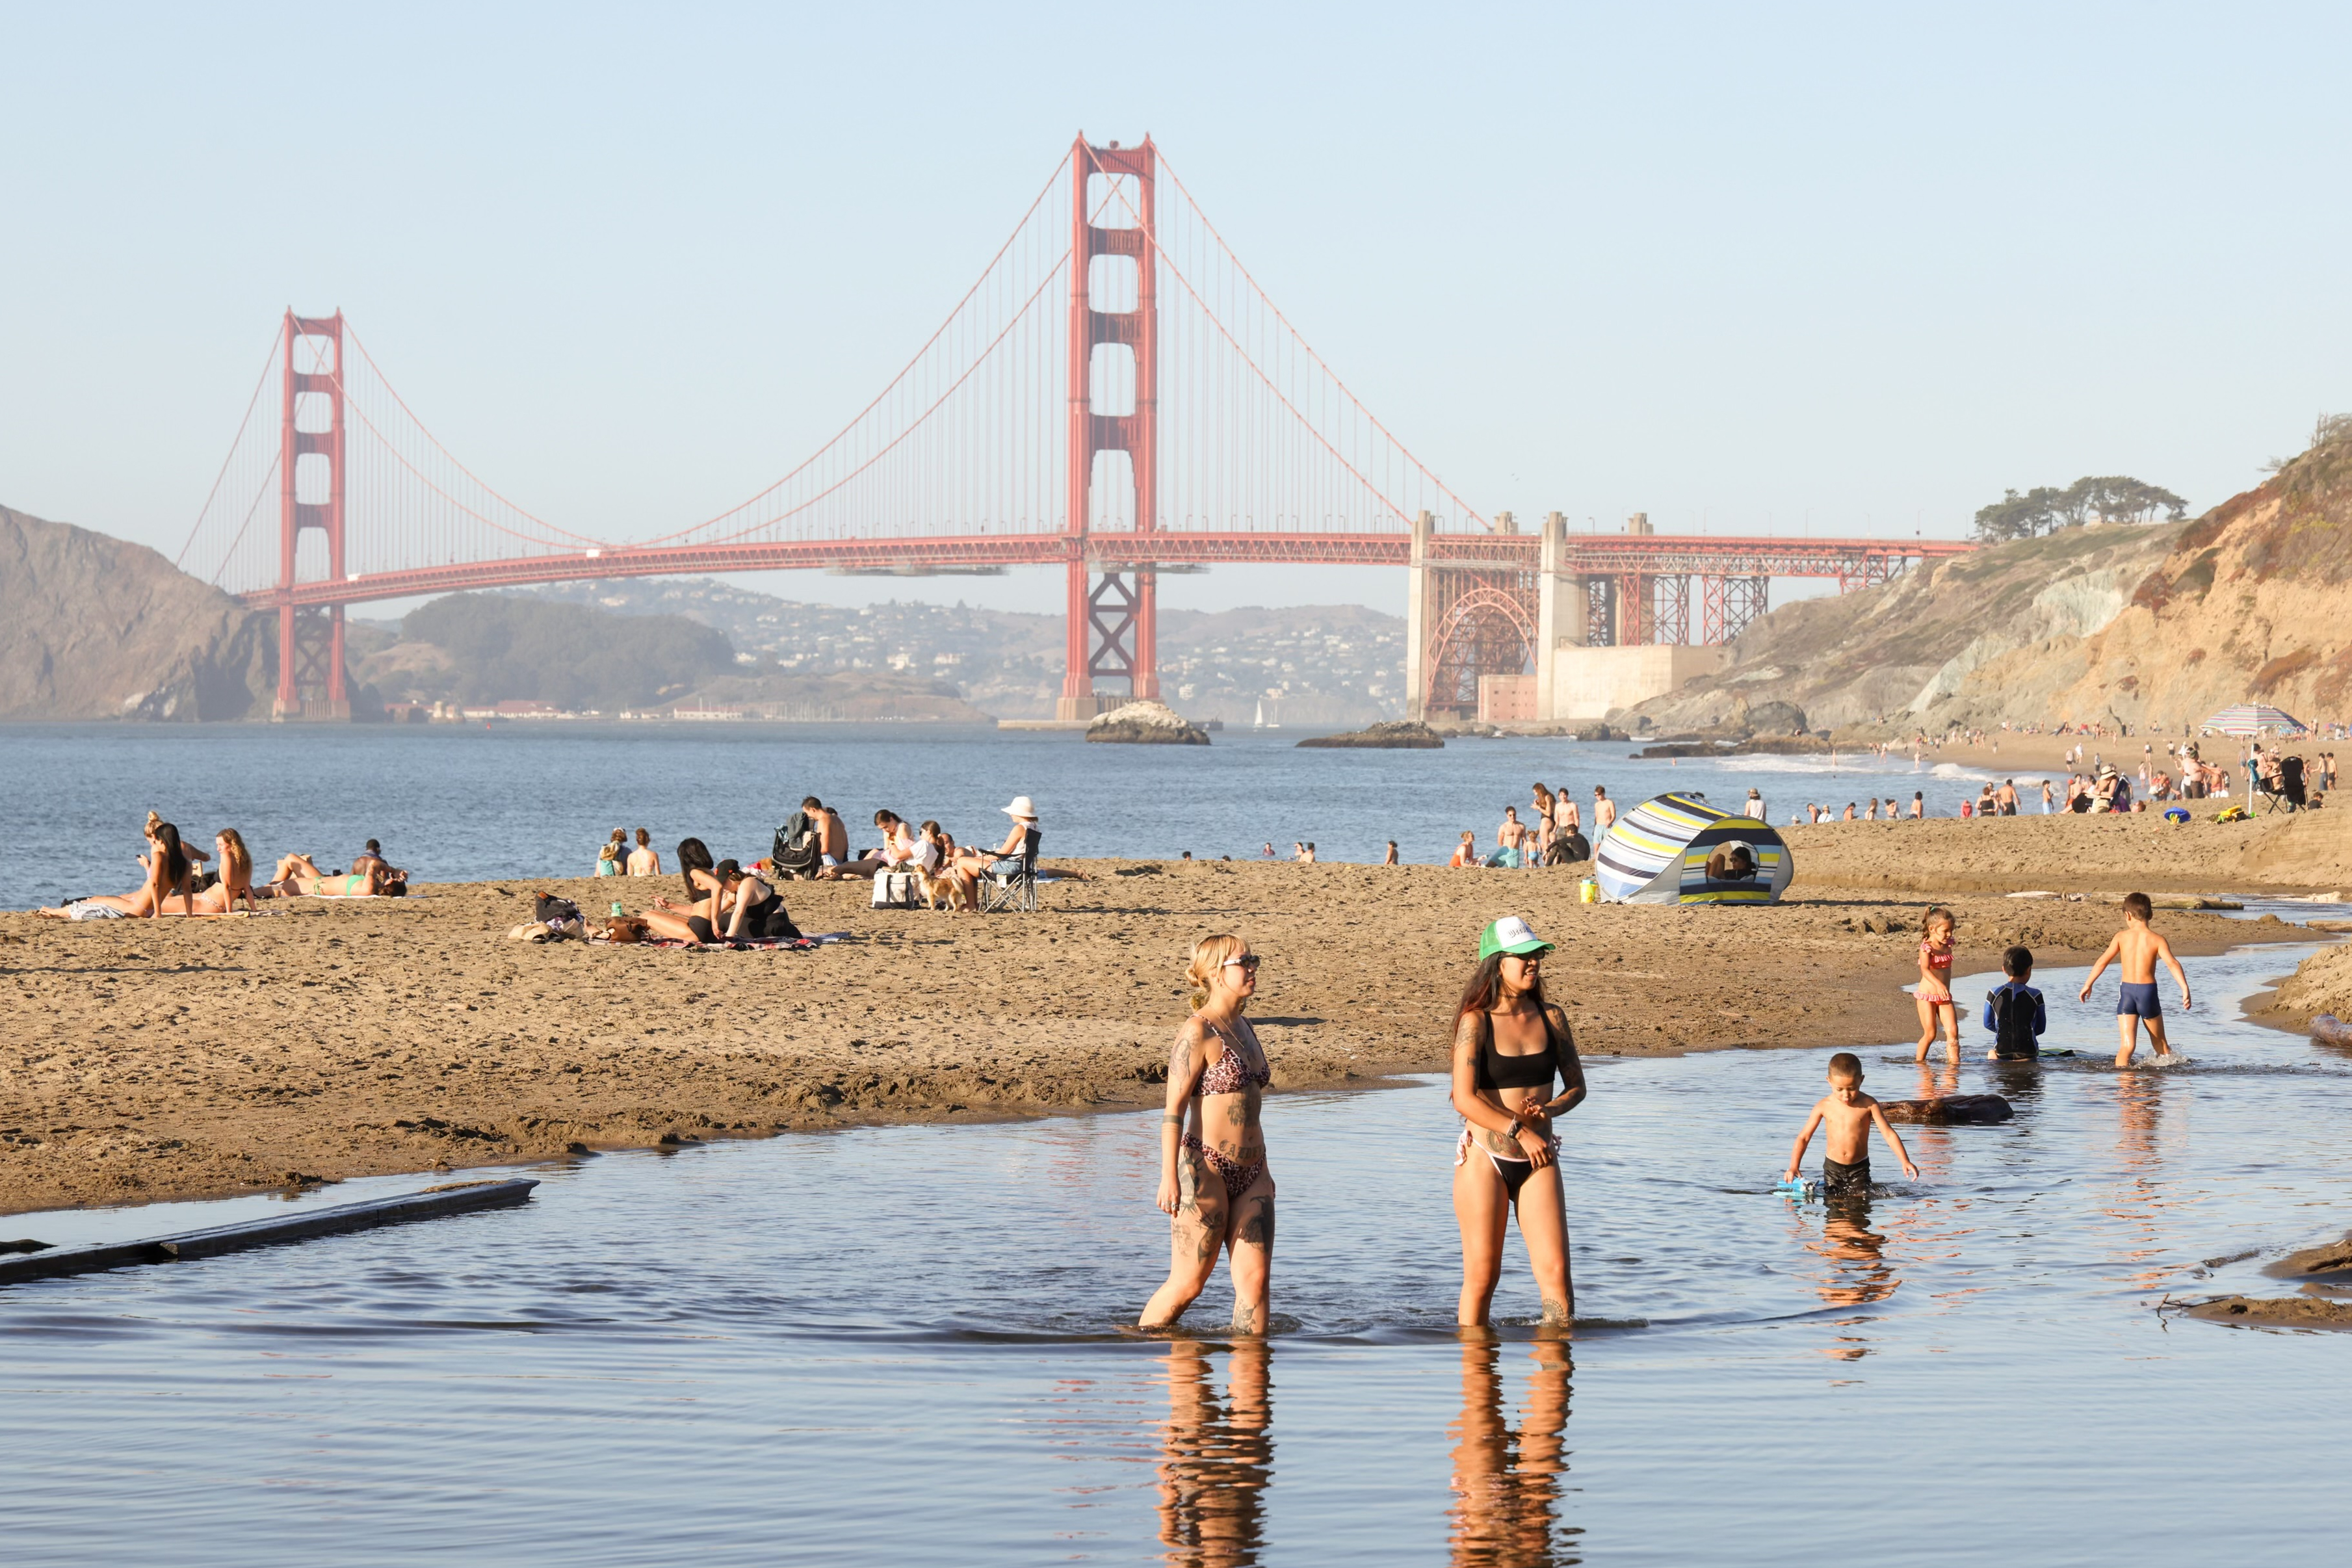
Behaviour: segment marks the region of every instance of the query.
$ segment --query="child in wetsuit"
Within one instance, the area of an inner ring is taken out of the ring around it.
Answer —
[[[2190,989],[2184,970],[2166,939],[2151,930],[2152,903],[2146,894],[2134,891],[2124,898],[2125,925],[2100,957],[2081,987],[2080,999],[2088,1000],[2096,981],[2112,962],[2122,964],[2121,994],[2116,1007],[2120,1042],[2116,1066],[2129,1067],[2136,1048],[2137,1027],[2144,1023],[2159,1063],[2172,1060],[2155,979],[2155,968],[2159,959],[2169,970],[2180,989],[2183,1010],[2191,1006]]]
[[[1857,1057],[1842,1051],[1832,1058],[1828,1068],[1829,1095],[1818,1102],[1795,1142],[1783,1180],[1795,1181],[1808,1143],[1816,1127],[1826,1125],[1823,1178],[1824,1193],[1832,1195],[1866,1194],[1871,1180],[1868,1155],[1868,1135],[1874,1124],[1896,1154],[1906,1177],[1916,1179],[1918,1172],[1876,1100],[1860,1090],[1864,1074]]]
[[[2006,983],[1988,994],[1982,1018],[1983,1027],[1994,1037],[1994,1046],[1986,1058],[1991,1060],[2034,1060],[2041,1055],[2037,1038],[2046,1031],[2046,1011],[2042,993],[2029,984],[2034,959],[2030,949],[2017,944],[2009,948],[2002,958]]]

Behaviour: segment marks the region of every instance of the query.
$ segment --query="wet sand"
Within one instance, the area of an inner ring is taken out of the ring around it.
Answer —
[[[13,1022],[0,1051],[0,1212],[247,1192],[348,1176],[501,1163],[566,1152],[872,1122],[990,1118],[1138,1105],[1158,1099],[1170,1037],[1187,1009],[1181,969],[1200,934],[1234,930],[1268,958],[1254,1014],[1283,1088],[1337,1086],[1443,1068],[1453,1001],[1486,921],[1518,911],[1561,946],[1547,971],[1588,1052],[1647,1055],[1710,1048],[1883,1044],[1916,1037],[1911,982],[1922,895],[1804,883],[1777,909],[1654,909],[1579,904],[1576,875],[1333,865],[1083,862],[1087,880],[1049,885],[1034,917],[870,910],[865,884],[793,884],[788,901],[804,930],[851,931],[852,940],[804,954],[517,943],[503,939],[541,887],[602,910],[617,884],[587,880],[424,886],[410,900],[290,900],[255,919],[75,923],[0,915],[0,973]],[[2084,961],[2104,945],[2118,917],[2108,903],[1958,897],[1962,973],[1993,968],[2011,941],[2033,946],[2045,964]],[[2167,910],[2161,924],[2189,953],[2308,934],[2283,924]],[[1916,864],[1916,837],[1875,859]],[[668,880],[619,886],[635,907]]]

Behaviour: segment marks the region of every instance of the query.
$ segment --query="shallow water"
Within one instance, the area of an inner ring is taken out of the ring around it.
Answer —
[[[1908,759],[1760,757],[1668,763],[1631,761],[1632,746],[1526,739],[1459,741],[1435,752],[1297,751],[1297,731],[1222,731],[1210,748],[1088,745],[1076,734],[921,726],[506,723],[496,727],[9,725],[0,734],[0,904],[20,909],[137,885],[140,826],[154,808],[207,852],[219,827],[237,826],[266,868],[289,850],[314,854],[322,868],[342,867],[370,837],[422,881],[588,874],[613,826],[646,826],[667,861],[681,836],[701,836],[719,857],[765,856],[776,826],[810,793],[835,805],[862,845],[877,807],[940,821],[962,841],[1002,841],[1004,805],[1018,793],[1039,802],[1049,856],[1251,857],[1312,839],[1325,860],[1379,861],[1392,837],[1408,863],[1443,863],[1465,828],[1489,851],[1506,805],[1528,814],[1532,782],[1571,788],[1589,825],[1594,784],[1629,802],[1672,789],[1697,789],[1728,810],[1758,786],[1778,825],[1805,801],[1924,794],[1931,809],[1948,816],[1987,776],[1947,765],[1914,771]]]
[[[1810,1563],[1843,1561],[2205,1563],[2307,1561],[2352,1521],[2339,1464],[2352,1337],[2249,1331],[2166,1317],[2163,1299],[2256,1289],[2263,1258],[2346,1227],[2352,1058],[2242,1022],[2232,1001],[2302,955],[2275,947],[2190,962],[2201,999],[2176,1030],[2188,1064],[2122,1075],[2111,1069],[2113,990],[2075,1005],[2081,970],[2047,972],[2053,1044],[2090,1053],[2036,1069],[1916,1070],[1895,1045],[1865,1057],[1874,1092],[2000,1089],[2018,1110],[2002,1127],[1904,1130],[1924,1174],[1836,1215],[1770,1193],[1827,1055],[1806,1049],[1594,1062],[1592,1099],[1568,1123],[1567,1177],[1582,1329],[1570,1354],[1532,1340],[1533,1293],[1513,1242],[1498,1310],[1517,1321],[1500,1345],[1458,1345],[1449,1327],[1458,1252],[1447,1198],[1454,1124],[1435,1079],[1389,1091],[1278,1096],[1266,1117],[1281,1201],[1274,1339],[1257,1347],[1220,1339],[1223,1276],[1193,1313],[1200,1340],[1150,1341],[1121,1333],[1164,1265],[1165,1225],[1151,1208],[1154,1113],[805,1136],[592,1160],[551,1170],[529,1207],[196,1263],[0,1289],[11,1559],[47,1563]],[[57,1241],[171,1228],[183,1213],[16,1216],[6,1232]],[[404,1184],[349,1183],[328,1202]]]

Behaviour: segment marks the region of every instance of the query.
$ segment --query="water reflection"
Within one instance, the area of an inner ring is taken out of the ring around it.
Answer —
[[[1883,1255],[1889,1237],[1871,1229],[1872,1204],[1867,1194],[1832,1197],[1827,1205],[1819,1238],[1806,1241],[1807,1247],[1830,1264],[1816,1288],[1823,1304],[1834,1307],[1862,1306],[1887,1300],[1900,1288],[1900,1278]]]
[[[1265,1495],[1272,1476],[1269,1345],[1263,1338],[1234,1341],[1231,1352],[1226,1396],[1219,1399],[1206,1345],[1183,1340],[1171,1343],[1165,1373],[1169,1413],[1163,1430],[1159,1509],[1166,1563],[1189,1568],[1223,1568],[1257,1563],[1263,1542]]]
[[[1533,1365],[1516,1432],[1504,1418],[1500,1342],[1491,1334],[1467,1330],[1462,1351],[1463,1412],[1455,1424],[1450,1542],[1453,1564],[1515,1568],[1573,1564],[1582,1560],[1568,1550],[1581,1529],[1558,1525],[1555,1516],[1561,1476],[1567,1470],[1564,1441],[1572,1364],[1567,1342],[1541,1339],[1529,1348]]]

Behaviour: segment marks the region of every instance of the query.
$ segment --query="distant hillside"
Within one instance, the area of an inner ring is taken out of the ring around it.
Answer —
[[[2311,724],[2352,720],[2352,615],[2347,615],[2347,579],[2352,579],[2352,416],[2322,421],[2312,448],[2284,465],[2272,479],[2170,533],[2171,549],[2109,622],[2084,637],[2053,639],[1982,664],[1957,684],[1947,710],[1962,723],[2026,712],[2179,727],[2237,701],[2258,700],[2278,706]]]
[[[679,614],[726,633],[737,649],[772,658],[777,671],[835,680],[868,675],[941,683],[992,713],[1005,717],[1050,716],[1063,679],[1064,618],[1058,612],[1035,614],[912,603],[846,607],[795,603],[711,579],[638,579],[551,585],[514,595],[594,606],[631,615]],[[1360,724],[1402,712],[1403,619],[1359,606],[1310,606],[1207,613],[1164,609],[1160,618],[1160,672],[1165,698],[1191,717],[1247,723],[1261,700],[1287,725]]]
[[[183,573],[154,551],[71,525],[51,522],[0,507],[0,718],[68,720],[119,718],[183,721],[268,718],[277,679],[275,616],[244,610],[232,597]]]
[[[2043,537],[1991,546],[1961,557],[1927,563],[1883,585],[1842,595],[1797,601],[1759,618],[1732,647],[1733,664],[1724,672],[1627,710],[1614,721],[1671,731],[1733,721],[1745,707],[1773,700],[1795,703],[1814,728],[1874,727],[1906,733],[1920,726],[2102,717],[2104,709],[2059,710],[2021,694],[2014,702],[1959,702],[1954,694],[1977,689],[1984,671],[2021,650],[2077,642],[2115,620],[2192,523],[2151,526],[2118,524],[2064,529]]]

